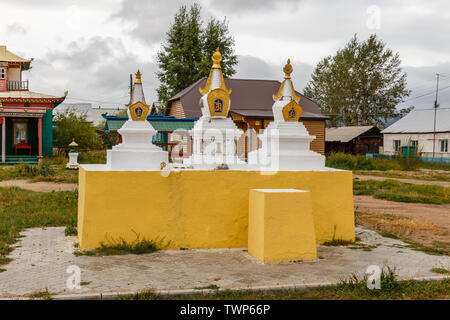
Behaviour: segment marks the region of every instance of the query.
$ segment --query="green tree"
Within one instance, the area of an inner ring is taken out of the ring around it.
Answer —
[[[237,56],[234,53],[234,47],[235,41],[229,31],[228,23],[225,17],[221,22],[215,18],[211,18],[201,35],[202,45],[201,52],[202,50],[202,60],[197,64],[199,77],[200,78],[208,76],[211,69],[212,62],[211,57],[218,47],[222,56],[221,66],[224,77],[230,77],[236,73],[235,67],[238,62]]]
[[[100,136],[97,134],[96,129],[91,123],[86,121],[86,115],[84,114],[79,115],[73,109],[69,109],[60,113],[55,116],[54,123],[56,127],[53,131],[53,143],[56,148],[67,151],[69,149],[68,145],[72,142],[73,138],[78,145],[80,149],[98,149],[102,147]]]
[[[157,76],[161,84],[157,91],[159,100],[164,103],[177,93],[203,77],[208,77],[211,66],[211,56],[218,47],[222,55],[222,65],[224,76],[228,77],[233,75],[235,71],[234,67],[237,63],[237,58],[234,54],[234,39],[229,33],[227,20],[219,21],[212,17],[204,28],[203,23],[200,16],[202,7],[198,4],[194,4],[188,10],[186,6],[182,6],[176,14],[160,50],[157,55],[157,60],[159,69]]]
[[[401,62],[398,53],[394,53],[381,41],[373,34],[365,41],[359,41],[356,35],[351,39],[343,49],[339,49],[335,55],[326,57],[319,62],[314,71],[311,79],[304,90],[304,94],[317,102],[323,113],[331,117],[329,126],[354,125],[380,125],[390,117],[394,117],[407,112],[408,109],[397,111],[396,106],[403,101],[411,93],[407,88],[406,74],[400,67]]]

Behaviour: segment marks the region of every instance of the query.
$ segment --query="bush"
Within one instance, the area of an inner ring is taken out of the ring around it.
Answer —
[[[111,149],[111,148],[119,143],[119,136],[118,132],[111,132],[107,133],[103,132],[101,136],[102,141],[104,149]]]
[[[102,164],[106,163],[106,150],[97,150],[95,151],[80,151],[79,153],[78,162],[81,163],[98,164]]]
[[[55,174],[55,170],[52,168],[51,163],[51,162],[44,160],[39,163],[37,171],[38,171],[38,174],[45,177],[54,175]]]
[[[55,171],[52,167],[51,161],[46,160],[42,160],[38,165],[25,163],[20,163],[14,167],[12,177],[28,177],[30,178],[38,176],[42,176],[46,177],[55,175]]]
[[[65,151],[66,154],[69,151],[70,147],[68,146],[74,138],[80,149],[100,149],[102,145],[100,137],[97,133],[95,128],[91,123],[86,121],[86,115],[78,115],[73,109],[69,109],[64,112],[57,114],[54,120],[54,124],[57,128],[54,129],[53,138],[54,146]]]
[[[14,167],[14,176],[25,177],[34,177],[38,175],[38,166],[34,164],[22,163],[20,163]]]
[[[422,162],[420,158],[421,157],[416,154],[412,155],[408,152],[406,157],[403,157],[400,152],[396,154],[396,158],[395,159],[400,166],[402,170],[406,171],[410,171],[415,170],[419,167]]]
[[[78,220],[74,219],[68,224],[67,225],[65,229],[65,236],[76,236],[78,234],[77,229],[77,221]]]

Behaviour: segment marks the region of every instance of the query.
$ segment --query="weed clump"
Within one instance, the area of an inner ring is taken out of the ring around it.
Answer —
[[[121,255],[130,254],[142,254],[153,253],[167,247],[170,243],[164,244],[163,239],[159,240],[149,240],[145,238],[141,239],[139,234],[134,231],[136,238],[133,242],[129,242],[124,239],[120,237],[117,239],[112,238],[110,239],[107,237],[107,242],[101,242],[100,247],[93,250],[79,251],[75,251],[74,254],[78,256],[80,255],[95,256]]]

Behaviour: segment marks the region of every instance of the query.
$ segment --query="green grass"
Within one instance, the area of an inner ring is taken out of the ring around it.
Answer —
[[[431,271],[430,272],[441,274],[450,274],[450,270],[443,268],[433,268],[429,270]]]
[[[209,284],[211,285],[200,287],[196,287],[193,289],[198,290],[203,290],[208,289],[215,290],[219,289],[219,286],[218,286],[214,284]]]
[[[55,151],[55,156],[43,159],[39,164],[33,164],[21,163],[13,165],[10,167],[0,167],[0,180],[27,179],[32,182],[45,181],[50,182],[73,183],[78,183],[78,170],[69,169],[65,168],[68,161],[68,157],[63,155],[59,155]],[[78,161],[80,164],[87,163],[99,164],[106,163],[106,150],[87,150],[83,151],[80,151]]]
[[[344,153],[331,153],[326,156],[326,166],[329,167],[348,170],[377,170],[381,171],[392,170],[400,170],[401,168],[399,164],[392,160],[384,159],[366,159],[364,155],[355,155]]]
[[[165,248],[169,245],[165,244],[163,240],[155,240],[141,239],[139,234],[135,233],[137,238],[134,241],[130,242],[125,241],[123,238],[115,239],[114,238],[110,239],[107,238],[107,242],[105,244],[104,242],[100,243],[100,247],[93,250],[77,250],[73,253],[78,256],[82,255],[91,256],[107,256],[111,255],[142,254],[152,253]]]
[[[430,255],[434,255],[443,256],[443,255],[448,256],[450,255],[450,251],[449,248],[440,248],[437,246],[432,247],[426,246],[422,244],[413,242],[408,240],[402,240],[407,243],[406,247],[416,251],[420,251]]]
[[[386,171],[370,170],[354,170],[353,173],[359,175],[367,175],[384,177],[391,178],[410,179],[414,179],[430,181],[445,181],[450,182],[450,170],[446,173],[438,172],[408,171],[390,170]]]
[[[26,295],[26,296],[30,298],[34,298],[46,300],[52,300],[52,297],[53,293],[49,292],[47,287],[46,286],[45,290],[33,292],[33,293]]]
[[[16,187],[10,187],[8,188],[0,187],[0,265],[7,264],[12,260],[6,256],[14,249],[11,247],[20,237],[20,232],[26,228],[39,227],[63,226],[76,219],[77,211],[77,198],[78,196],[76,191],[71,192],[67,191],[63,192],[39,193],[21,189]]]
[[[382,181],[369,180],[363,181],[354,181],[353,189],[355,195],[370,195],[375,198],[401,202],[411,202],[422,203],[437,204],[450,203],[450,188],[433,185],[417,185],[390,180],[389,179]]]
[[[186,295],[161,295],[152,290],[144,290],[133,295],[125,295],[117,298],[121,300],[234,300],[345,300],[375,300],[398,299],[448,299],[450,292],[450,279],[438,281],[399,281],[395,274],[395,270],[388,268],[382,271],[381,278],[381,289],[367,289],[367,277],[358,278],[354,275],[346,279],[335,285],[315,288],[288,290],[289,289],[277,290],[256,291],[248,290],[227,290],[213,291],[210,293],[201,293]]]
[[[329,153],[326,158],[326,166],[329,167],[348,170],[376,170],[380,171],[395,170],[414,170],[420,168],[438,170],[450,170],[450,166],[443,164],[435,164],[424,162],[416,158],[412,158],[408,159],[399,157],[395,159],[376,159],[372,158],[366,159],[364,155],[355,155],[344,153]]]
[[[355,242],[339,239],[334,239],[336,240],[333,240],[322,243],[322,245],[327,246],[344,246],[353,245]]]
[[[388,232],[384,232],[380,231],[381,232],[377,232],[383,237],[395,239],[399,239],[400,238],[396,235],[392,233]]]
[[[0,180],[27,179],[33,182],[43,181],[73,183],[77,183],[78,179],[78,171],[67,169],[64,164],[58,163],[58,159],[47,159],[38,164],[32,164],[22,163],[14,165],[10,167],[0,167]]]
[[[79,154],[78,162],[81,164],[85,163],[88,164],[105,164],[106,162],[106,150],[91,150],[87,151],[80,151]]]

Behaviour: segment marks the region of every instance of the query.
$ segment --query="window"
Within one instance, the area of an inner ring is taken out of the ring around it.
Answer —
[[[5,68],[0,68],[0,79],[5,79],[6,75],[6,72]]]
[[[410,145],[417,148],[418,146],[418,141],[416,140],[411,140]]]
[[[439,140],[440,150],[440,152],[448,152],[448,139],[442,139],[444,140]]]
[[[400,150],[401,141],[399,140],[393,140],[393,150],[396,152]]]
[[[23,141],[26,142],[27,142],[27,122],[25,121],[15,121],[13,124],[13,144],[16,145]]]

